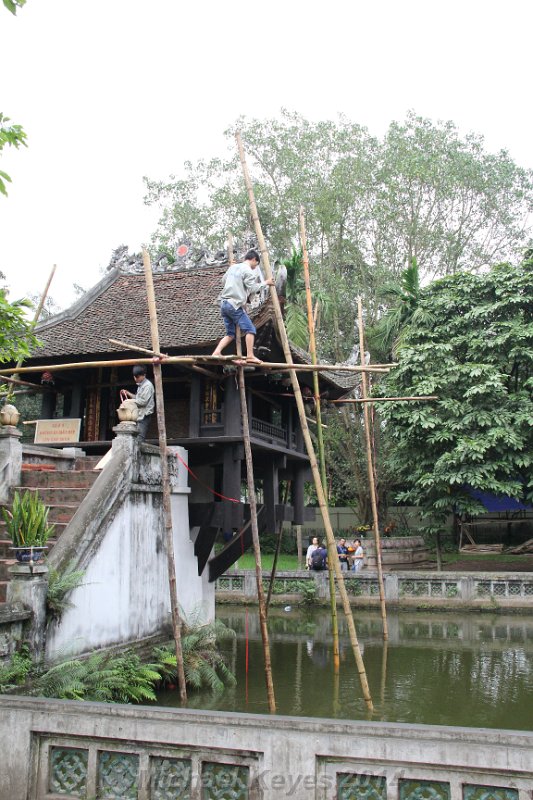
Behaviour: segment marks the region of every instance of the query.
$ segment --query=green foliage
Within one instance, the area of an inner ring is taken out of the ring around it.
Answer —
[[[10,665],[0,666],[0,693],[3,693],[22,685],[25,683],[32,668],[32,661],[27,646],[24,645],[12,656]]]
[[[185,627],[182,633],[182,648],[186,681],[187,685],[194,689],[208,688],[215,693],[223,690],[225,685],[235,685],[235,678],[229,669],[218,647],[219,643],[226,639],[235,637],[235,632],[227,627],[219,619],[212,623],[204,625],[194,624],[190,627]],[[154,649],[154,656],[161,667],[163,678],[167,681],[176,682],[176,657],[174,647],[170,646]]]
[[[302,595],[302,601],[303,605],[311,606],[316,602],[317,594],[317,586],[315,580],[301,581],[297,583],[301,584],[299,591],[300,591]]]
[[[379,293],[390,305],[385,313],[368,333],[368,343],[377,361],[385,360],[391,358],[396,358],[398,349],[401,345],[403,334],[409,324],[415,325],[419,322],[426,324],[431,323],[431,317],[427,317],[427,312],[419,303],[421,292],[420,274],[417,259],[413,257],[411,264],[401,275],[399,281],[386,284]]]
[[[31,349],[36,347],[39,343],[32,331],[32,323],[26,318],[24,310],[31,307],[30,301],[24,299],[15,301],[11,303],[7,300],[6,291],[0,288],[0,363],[8,361],[16,361],[20,358],[24,359],[30,355]]]
[[[466,492],[466,486],[530,501],[533,497],[533,319],[533,262],[530,258],[517,267],[502,263],[481,276],[463,273],[437,281],[421,292],[420,303],[427,317],[407,326],[399,355],[399,366],[391,372],[384,385],[388,395],[437,394],[440,400],[434,403],[388,404],[382,411],[394,443],[392,462],[399,480],[405,488],[399,495],[400,501],[421,506],[425,516],[434,520],[438,529],[450,512],[478,513],[482,507]]]
[[[152,701],[156,699],[154,687],[161,679],[161,669],[159,664],[142,664],[138,656],[130,651],[119,655],[96,653],[85,660],[73,659],[56,665],[36,678],[32,683],[31,694],[36,696],[53,697],[61,699],[88,700],[123,703]]]
[[[338,121],[311,122],[299,115],[283,111],[279,119],[255,120],[239,119],[228,133],[229,157],[185,163],[181,177],[162,182],[146,180],[146,202],[160,207],[163,215],[153,240],[156,247],[172,252],[185,237],[217,250],[228,231],[244,232],[249,224],[248,202],[233,138],[234,130],[239,127],[245,144],[263,229],[272,258],[283,258],[293,252],[300,204],[305,205],[313,295],[318,289],[331,299],[332,319],[321,331],[322,357],[349,353],[353,344],[357,294],[364,295],[369,324],[376,322],[384,309],[379,293],[381,285],[398,276],[415,259],[424,277],[451,274],[461,269],[474,270],[497,259],[514,257],[527,240],[527,219],[533,207],[533,173],[519,168],[505,152],[487,154],[482,136],[461,137],[453,123],[434,123],[411,112],[403,123],[392,123],[383,138],[372,137],[366,129],[342,116]]]
[[[11,120],[0,111],[0,153],[5,146],[12,146],[17,149],[21,146],[27,146],[26,138],[26,134],[21,126],[17,124],[10,124]],[[7,195],[6,182],[11,182],[10,176],[0,169],[0,193]],[[12,1],[10,0],[4,0],[4,4]]]
[[[18,8],[22,8],[25,4],[27,0],[2,0],[5,7],[10,12],[15,15]]]
[[[59,620],[64,612],[74,605],[66,598],[69,592],[81,585],[84,574],[84,570],[75,570],[72,563],[67,566],[64,572],[61,572],[49,564],[48,581],[48,588],[46,602],[47,616],[52,620]]]
[[[11,511],[5,508],[2,509],[8,535],[11,539],[14,547],[44,546],[54,531],[54,525],[48,525],[49,508],[43,503],[37,492],[26,490],[22,495],[15,490]]]

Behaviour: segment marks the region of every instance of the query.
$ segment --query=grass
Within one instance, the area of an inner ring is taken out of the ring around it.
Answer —
[[[298,569],[298,560],[296,555],[280,554],[277,564],[277,571],[294,571]],[[255,569],[255,559],[253,553],[248,552],[243,554],[233,568],[241,570],[251,570]],[[274,558],[274,554],[262,554],[262,564],[263,570],[271,570]]]

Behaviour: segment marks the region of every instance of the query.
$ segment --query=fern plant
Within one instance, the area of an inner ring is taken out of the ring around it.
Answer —
[[[72,602],[66,599],[69,592],[78,587],[81,583],[84,575],[84,571],[75,569],[71,561],[63,573],[49,565],[48,580],[48,588],[46,600],[46,608],[48,619],[58,621],[61,617],[65,610],[73,606]]]
[[[32,668],[32,660],[27,645],[22,645],[20,649],[12,656],[10,664],[0,667],[0,693],[3,693],[22,685],[26,682]]]
[[[203,625],[195,622],[184,628],[182,636],[182,647],[185,677],[187,685],[194,689],[208,688],[214,692],[221,692],[226,685],[231,686],[236,684],[235,677],[229,669],[219,648],[220,642],[226,639],[235,637],[235,632],[216,619],[213,623]],[[154,649],[154,657],[163,668],[163,679],[167,682],[174,682],[176,678],[176,655],[172,645]]]

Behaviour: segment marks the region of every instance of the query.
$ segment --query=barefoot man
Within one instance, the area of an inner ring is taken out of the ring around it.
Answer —
[[[251,249],[246,253],[244,262],[231,265],[225,274],[223,290],[217,299],[221,301],[220,308],[226,331],[226,335],[221,339],[213,353],[214,357],[220,355],[223,351],[235,338],[237,325],[245,336],[246,348],[246,364],[260,364],[261,362],[254,354],[254,344],[256,329],[244,309],[249,295],[257,292],[264,286],[274,286],[274,281],[270,278],[263,282],[257,269],[260,259],[259,255],[256,250]]]

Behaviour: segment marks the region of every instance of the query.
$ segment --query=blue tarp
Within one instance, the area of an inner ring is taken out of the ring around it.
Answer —
[[[492,493],[468,487],[469,494],[483,505],[487,512],[506,512],[529,511],[533,510],[533,506],[521,502],[509,496],[492,494]]]

